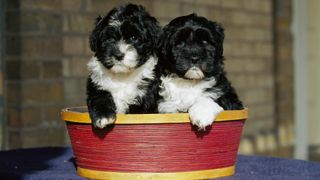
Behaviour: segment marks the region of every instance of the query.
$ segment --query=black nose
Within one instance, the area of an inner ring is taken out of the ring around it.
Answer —
[[[191,56],[191,59],[192,63],[196,63],[201,59],[197,56]]]
[[[124,56],[124,54],[120,52],[118,53],[114,53],[113,56],[114,56],[116,60],[122,60]]]

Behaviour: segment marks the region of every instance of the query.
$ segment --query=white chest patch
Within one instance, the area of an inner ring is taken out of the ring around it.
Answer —
[[[162,113],[188,112],[189,108],[200,98],[210,98],[214,100],[220,97],[221,93],[218,90],[213,92],[205,92],[206,89],[212,87],[216,84],[216,80],[214,78],[207,80],[187,80],[182,78],[170,76],[165,76],[167,77],[161,76],[161,82],[160,90],[159,94],[163,97],[163,101],[159,103],[158,108],[159,112]]]
[[[144,96],[146,90],[144,89],[138,88],[138,86],[148,82],[143,79],[154,79],[154,75],[153,71],[157,62],[157,58],[151,56],[146,62],[146,63],[141,66],[133,71],[129,73],[124,74],[122,73],[118,74],[114,73],[107,69],[98,61],[96,57],[91,58],[88,64],[88,69],[90,73],[90,77],[95,84],[98,85],[100,90],[109,91],[113,97],[115,103],[117,108],[117,112],[122,114],[127,112],[129,105],[137,104],[136,98]]]

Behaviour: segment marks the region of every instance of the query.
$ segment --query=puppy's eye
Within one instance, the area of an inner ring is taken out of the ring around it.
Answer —
[[[102,47],[106,47],[108,44],[108,42],[104,41],[106,42],[102,42]]]
[[[185,42],[184,41],[180,41],[177,45],[178,46],[184,46],[185,44]]]
[[[111,39],[106,39],[103,43],[104,45],[108,45],[106,44],[111,43],[115,41],[113,38],[109,38]]]
[[[137,37],[133,35],[133,37],[132,35],[129,39],[129,41],[136,41],[137,39]]]

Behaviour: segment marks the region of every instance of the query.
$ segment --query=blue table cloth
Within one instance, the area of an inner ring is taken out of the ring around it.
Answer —
[[[0,180],[11,179],[25,179],[29,180],[40,179],[48,179],[52,180],[67,179],[85,179],[78,176],[77,175],[71,148],[56,147],[52,148],[40,148],[3,151],[0,152]],[[220,178],[226,180],[245,180],[276,179],[286,180],[299,179],[309,179],[320,180],[320,163],[297,160],[287,159],[268,157],[248,156],[239,155],[236,165],[236,172],[234,176],[230,177]]]

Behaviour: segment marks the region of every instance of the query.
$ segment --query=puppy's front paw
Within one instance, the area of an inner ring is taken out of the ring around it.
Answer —
[[[189,114],[192,124],[197,126],[199,129],[200,130],[205,130],[206,127],[211,125],[219,113],[223,111],[223,108],[218,105],[219,104],[213,103],[216,105],[212,106],[203,106],[198,104],[193,105],[189,110]]]
[[[95,128],[100,128],[100,129],[104,128],[108,125],[114,123],[116,119],[116,112],[112,110],[108,109],[96,108],[92,108],[88,107],[88,110],[89,114],[92,124]]]
[[[170,102],[170,101],[168,102],[161,102],[158,106],[158,112],[161,113],[176,113],[178,112],[177,107],[177,106],[174,102]]]
[[[115,122],[115,117],[110,117],[108,118],[105,117],[101,118],[97,118],[99,119],[95,120],[94,125],[96,127],[102,129],[106,127],[107,125],[112,124]]]

